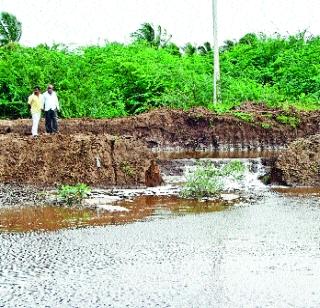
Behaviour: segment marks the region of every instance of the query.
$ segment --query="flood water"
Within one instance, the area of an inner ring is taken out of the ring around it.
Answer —
[[[239,202],[233,205],[211,204],[202,203],[202,210],[194,204],[171,198],[143,197],[137,199],[136,206],[150,210],[147,215],[137,216],[130,221],[100,226],[74,227],[54,231],[16,232],[0,232],[0,307],[320,307],[320,190],[304,191],[275,190],[257,188],[258,198]]]

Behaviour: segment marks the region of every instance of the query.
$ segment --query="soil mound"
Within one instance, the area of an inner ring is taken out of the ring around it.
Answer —
[[[160,109],[132,117],[96,120],[92,119],[77,119],[59,120],[60,134],[67,135],[77,133],[86,134],[91,133],[96,135],[105,134],[120,136],[132,136],[146,143],[148,147],[161,149],[170,148],[180,148],[193,150],[198,149],[229,150],[258,150],[271,149],[283,146],[297,138],[312,135],[320,132],[320,112],[298,112],[293,110],[286,112],[279,110],[269,109],[263,105],[248,103],[226,114],[221,115],[202,108],[195,108],[189,111],[166,109]],[[25,136],[30,134],[31,120],[16,120],[14,121],[0,121],[0,134],[14,133]],[[44,124],[42,119],[40,133],[44,131]]]
[[[291,186],[320,186],[320,134],[315,135],[307,138],[300,138],[290,144],[289,145],[286,151],[280,154],[275,164],[275,169],[273,172],[273,181],[281,182]]]
[[[131,137],[118,137],[102,134],[98,136],[91,134],[83,134],[59,135],[44,135],[36,138],[7,135],[0,135],[0,182],[6,183],[27,184],[42,186],[50,186],[60,184],[71,184],[84,183],[98,187],[127,186],[145,186],[146,181],[152,185],[160,184],[161,180],[160,174],[153,171],[156,170],[154,161],[155,155],[148,150],[143,143]]]

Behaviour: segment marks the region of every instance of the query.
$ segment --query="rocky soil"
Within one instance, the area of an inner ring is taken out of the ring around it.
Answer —
[[[2,184],[0,184],[0,209],[5,205],[7,207],[20,206],[21,204],[28,205],[32,205],[44,203],[47,199],[47,191],[38,187],[26,185]]]
[[[96,135],[91,134],[55,135],[43,135],[37,139],[15,135],[0,135],[0,183],[27,184],[41,186],[56,186],[60,184],[70,184],[85,183],[97,187],[105,187],[118,186],[122,187],[155,186],[160,184],[161,178],[153,160],[156,156],[148,150],[142,142],[131,137],[117,137],[104,134]]]
[[[272,181],[281,183],[292,186],[320,186],[320,133],[306,138],[300,138],[289,144],[287,149],[282,153],[281,153],[276,161],[272,174]]]

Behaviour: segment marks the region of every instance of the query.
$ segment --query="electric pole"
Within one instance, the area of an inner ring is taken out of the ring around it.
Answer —
[[[217,23],[217,0],[212,0],[212,4],[213,22],[213,39],[214,55],[213,53],[214,58],[213,79],[213,104],[216,105],[219,97],[220,97],[220,75],[219,54],[218,38]]]

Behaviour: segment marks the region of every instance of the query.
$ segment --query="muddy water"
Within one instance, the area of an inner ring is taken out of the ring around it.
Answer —
[[[195,213],[190,204],[180,206],[171,200],[162,199],[155,202],[145,199],[138,202],[149,204],[152,209],[151,216],[147,215],[130,223],[82,228],[73,228],[50,232],[0,233],[0,307],[320,307],[320,282],[320,197],[311,193],[306,197],[279,192],[267,192],[258,200],[225,207],[217,205],[200,213]]]
[[[48,206],[40,207],[25,207],[10,209],[0,209],[0,232],[18,232],[41,231],[53,231],[73,227],[79,227],[130,223],[153,216],[158,215],[158,213],[172,215],[191,213],[201,213],[219,211],[223,210],[231,204],[219,201],[201,202],[193,200],[183,200],[176,197],[170,197],[143,196],[136,198],[133,203],[131,200],[118,203],[121,207],[130,211],[110,212],[99,209],[97,210],[70,208]]]

